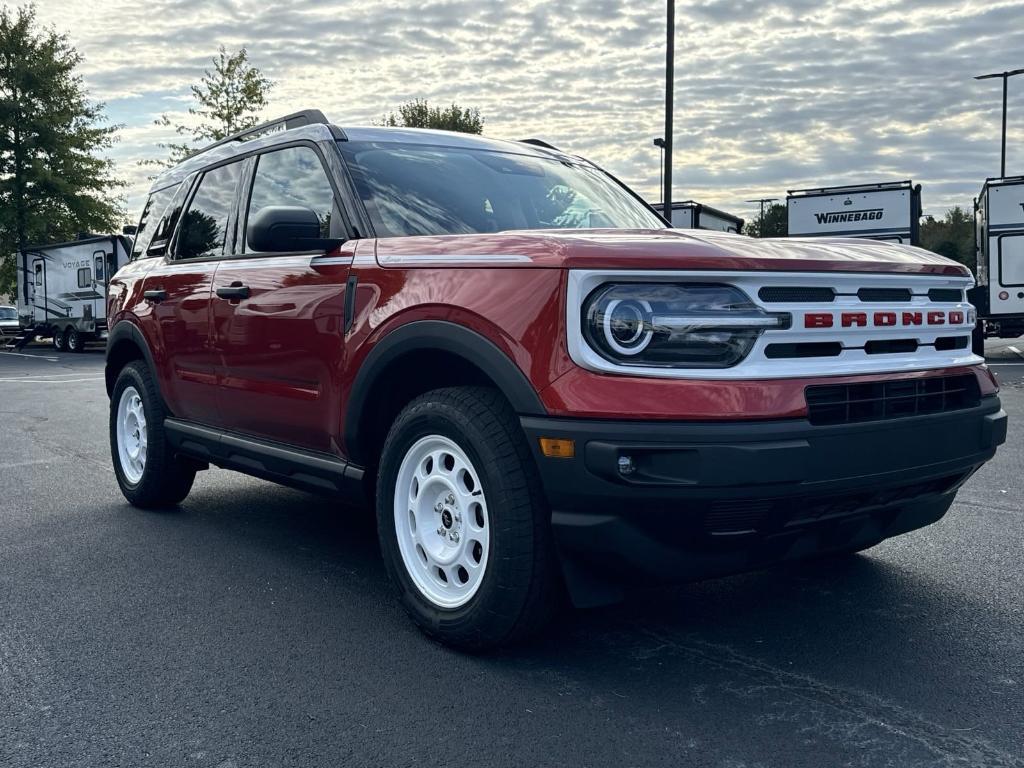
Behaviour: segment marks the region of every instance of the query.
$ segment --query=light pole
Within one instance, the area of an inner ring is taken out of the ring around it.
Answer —
[[[759,236],[763,237],[765,204],[770,203],[777,202],[779,198],[758,198],[760,199],[747,200],[744,202],[751,203],[760,203],[759,229]]]
[[[666,60],[665,128],[663,141],[664,161],[662,207],[668,219],[670,214],[672,203],[673,123],[674,85],[674,40],[675,18],[675,0],[667,0],[667,37]]]
[[[974,80],[980,80],[998,78],[1002,78],[1002,123],[1001,146],[1001,165],[1000,178],[1006,178],[1006,146],[1007,124],[1007,106],[1008,84],[1009,78],[1024,73],[1024,69],[1015,69],[1017,70],[1006,71],[998,73],[991,73],[975,77]]]
[[[663,203],[664,203],[664,161],[665,140],[662,138],[656,138],[652,141],[654,146],[660,148],[659,179],[659,195],[661,196],[662,212],[665,214]]]

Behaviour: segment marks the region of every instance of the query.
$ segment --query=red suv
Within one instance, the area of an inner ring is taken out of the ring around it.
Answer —
[[[757,240],[725,233],[673,230],[629,189],[595,165],[539,142],[508,142],[453,133],[375,127],[341,129],[310,110],[220,142],[157,178],[142,215],[131,261],[110,283],[107,373],[113,465],[123,494],[138,507],[177,505],[188,494],[197,471],[213,464],[313,491],[374,496],[384,562],[402,602],[424,631],[456,646],[482,648],[514,640],[540,627],[565,590],[578,606],[614,601],[627,588],[735,572],[789,559],[854,552],[940,519],[963,484],[1006,438],[995,379],[969,347],[975,313],[964,297],[972,276],[962,265],[914,247],[860,240]]]

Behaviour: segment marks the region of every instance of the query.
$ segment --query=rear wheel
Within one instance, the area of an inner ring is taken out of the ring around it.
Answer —
[[[67,330],[66,340],[65,344],[68,351],[78,353],[82,352],[84,344],[83,335],[76,329],[72,327]]]
[[[111,397],[109,430],[112,458],[118,483],[126,499],[135,506],[146,508],[173,507],[186,497],[192,486],[196,470],[188,461],[178,458],[167,441],[163,425],[165,416],[164,407],[151,372],[143,363],[135,361],[126,365],[117,378]]]
[[[536,470],[517,419],[498,391],[476,387],[459,387],[432,391],[411,402],[394,422],[384,446],[377,488],[378,531],[386,568],[407,612],[425,633],[453,646],[479,650],[522,639],[543,627],[559,595],[549,521]]]
[[[55,327],[52,331],[52,343],[55,349],[59,351],[64,351],[66,348],[66,337],[64,332],[62,329]]]

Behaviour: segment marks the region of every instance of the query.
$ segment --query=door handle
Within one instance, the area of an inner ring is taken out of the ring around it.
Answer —
[[[156,289],[154,290],[148,290],[144,291],[144,298],[147,300],[158,303],[167,298],[167,292],[162,289]]]
[[[218,297],[229,299],[241,299],[248,298],[250,294],[249,287],[239,282],[233,282],[230,286],[217,288],[216,293]]]

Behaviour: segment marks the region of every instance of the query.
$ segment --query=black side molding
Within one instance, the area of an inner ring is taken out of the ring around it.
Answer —
[[[354,320],[355,302],[356,292],[358,281],[358,275],[350,274],[347,280],[344,302],[343,334],[347,334],[351,328]]]
[[[164,425],[169,441],[180,454],[219,466],[301,489],[332,495],[350,496],[361,491],[363,469],[334,455],[309,451],[216,429],[178,419],[167,418]]]

